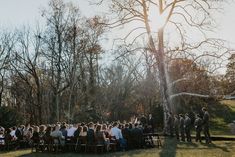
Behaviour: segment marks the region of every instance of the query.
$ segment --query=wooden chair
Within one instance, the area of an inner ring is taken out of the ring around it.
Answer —
[[[103,153],[104,152],[105,146],[103,143],[103,141],[104,139],[100,137],[100,138],[96,136],[95,137],[95,144],[94,149],[95,147],[95,153],[100,153],[98,152]]]
[[[88,144],[87,142],[86,146],[86,150],[85,153],[91,153],[95,151],[95,144],[94,143],[92,144]]]
[[[100,153],[104,153],[105,145],[103,144],[96,144],[95,147],[95,152],[96,154],[100,152]]]
[[[76,147],[76,143],[77,141],[75,137],[68,137],[65,142],[67,152],[68,151],[73,151],[77,148],[74,147]]]
[[[158,149],[160,147],[162,147],[162,143],[160,138],[158,134],[157,136],[157,145]]]
[[[79,136],[79,139],[78,137],[76,143],[75,147],[75,151],[83,151],[84,149],[84,152],[87,152],[87,137],[85,136]]]
[[[17,145],[17,142],[13,140],[8,140],[10,141],[6,140],[5,143],[5,150],[9,151],[10,150],[15,149]]]
[[[109,140],[110,138],[110,145],[109,143],[111,151],[117,151],[118,141],[117,141],[115,136],[110,136]]]
[[[49,152],[53,151],[52,150],[52,148],[53,142],[52,137],[44,137],[44,145],[45,149],[43,149]]]
[[[5,144],[5,139],[6,138],[2,137],[0,139],[0,151],[4,150],[6,145]]]
[[[57,153],[59,150],[59,148],[61,144],[60,145],[60,141],[59,137],[52,137],[51,140],[50,145],[51,143],[50,148],[50,150],[53,152]]]
[[[45,148],[45,142],[43,137],[40,137],[38,140],[34,141],[33,140],[32,147],[32,152],[33,152],[34,148],[36,152],[40,151],[44,152]]]
[[[34,148],[36,153],[38,150],[38,142],[36,142],[33,140],[32,139],[31,150],[32,154],[34,152]]]

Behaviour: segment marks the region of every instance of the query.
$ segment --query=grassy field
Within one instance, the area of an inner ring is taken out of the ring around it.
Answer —
[[[220,101],[220,103],[212,107],[210,113],[212,115],[211,120],[212,121],[211,128],[211,133],[214,135],[232,135],[231,129],[229,127],[229,123],[232,123],[233,120],[235,120],[235,100],[222,100],[224,101]]]
[[[167,138],[164,142],[162,148],[144,149],[124,152],[110,153],[105,154],[101,155],[91,155],[93,154],[88,155],[76,153],[60,153],[56,154],[50,153],[52,154],[42,153],[31,153],[31,150],[27,149],[28,150],[22,150],[7,152],[0,152],[0,157],[58,157],[92,157],[96,156],[105,157],[235,157],[235,141],[215,141],[210,145],[195,143],[188,144],[188,143],[177,142],[175,139],[171,139]],[[224,136],[229,137],[235,137],[235,135],[231,133],[230,129],[228,126],[228,124],[235,120],[235,100],[225,100],[220,102],[220,104],[216,105],[210,113],[212,113],[212,119],[211,131],[212,135]]]
[[[225,142],[227,141],[218,141],[212,142],[214,143],[210,145],[195,143],[187,144],[189,143],[179,143],[174,139],[169,139],[169,138],[165,140],[165,141],[162,148],[144,149],[132,151],[122,152],[113,153],[109,153],[101,155],[88,155],[73,153],[60,153],[56,154],[38,153],[33,153],[32,154],[30,150],[21,150],[12,152],[4,153],[0,153],[0,157],[92,157],[96,156],[105,157],[235,157],[235,141]]]

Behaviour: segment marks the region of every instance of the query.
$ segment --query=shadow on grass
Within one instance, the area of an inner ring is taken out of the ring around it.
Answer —
[[[164,141],[164,143],[162,149],[159,154],[160,157],[175,157],[176,155],[177,143],[178,143],[176,139],[174,138],[170,138],[166,137]]]
[[[145,155],[150,157],[154,157],[156,156],[156,152],[158,152],[159,151],[154,148],[152,149],[141,149],[128,151],[122,152],[112,152],[99,154],[87,153],[86,154],[80,153],[60,153],[62,152],[54,153],[41,152],[37,153],[35,152],[33,153],[29,152],[22,155],[17,155],[17,157],[134,157],[145,156]]]
[[[96,155],[98,154],[92,154],[70,153],[45,153],[47,152],[41,153],[31,153],[31,150],[27,149],[28,150],[22,150],[10,152],[3,152],[3,154],[0,153],[0,157],[96,157],[94,156],[103,157],[140,157],[144,156],[149,157],[175,157],[180,155],[186,157],[190,156],[194,156],[197,157],[198,153],[197,151],[201,152],[203,155],[205,152],[205,156],[212,154],[213,152],[222,154],[222,156],[227,156],[233,153],[235,146],[235,142],[231,141],[216,141],[212,144],[198,143],[193,142],[193,143],[182,142],[178,142],[175,138],[165,138],[162,148],[144,149],[134,150],[123,152],[107,153]]]
[[[203,146],[207,146],[207,148],[212,149],[220,149],[225,152],[231,152],[227,149],[229,148],[225,145],[226,146],[219,146],[213,143],[209,144],[202,143]]]

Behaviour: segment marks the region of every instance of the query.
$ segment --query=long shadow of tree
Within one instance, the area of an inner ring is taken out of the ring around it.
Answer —
[[[161,152],[159,153],[160,157],[174,157],[176,156],[177,142],[174,138],[165,138]]]

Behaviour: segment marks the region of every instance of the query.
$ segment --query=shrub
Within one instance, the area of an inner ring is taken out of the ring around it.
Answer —
[[[21,124],[22,124],[22,119],[20,113],[15,109],[8,107],[7,107],[3,106],[5,107],[0,107],[0,125],[6,128],[14,126]]]

